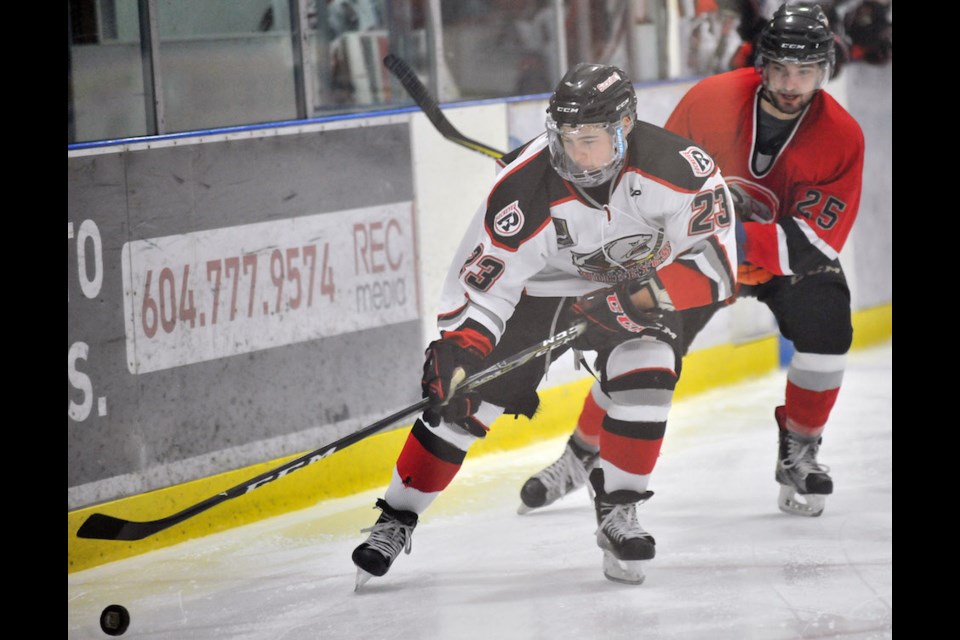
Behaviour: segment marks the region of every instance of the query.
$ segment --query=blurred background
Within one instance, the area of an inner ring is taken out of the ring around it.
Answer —
[[[728,70],[739,45],[752,37],[757,20],[770,15],[781,2],[749,0],[68,0],[68,143],[381,110],[412,103],[380,62],[389,49],[410,62],[440,102],[494,98],[550,92],[568,66],[583,61],[609,63],[622,67],[635,82],[681,78]],[[834,19],[833,27],[850,48],[857,39],[859,58],[884,63],[892,52],[892,29],[880,34],[892,19],[891,1],[826,0],[820,3]]]

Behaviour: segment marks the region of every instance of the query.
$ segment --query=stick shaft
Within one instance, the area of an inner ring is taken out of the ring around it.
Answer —
[[[487,156],[496,159],[500,159],[504,153],[463,135],[446,117],[436,100],[430,93],[407,62],[393,53],[389,53],[383,60],[383,64],[400,82],[411,97],[434,126],[444,137],[460,145]]]
[[[78,538],[109,540],[140,540],[182,522],[226,501],[246,494],[256,489],[316,462],[336,452],[371,436],[402,420],[421,412],[428,406],[429,400],[425,398],[351,434],[317,449],[169,516],[152,521],[131,521],[100,513],[93,513],[83,522],[76,534]],[[459,387],[459,391],[472,390],[534,359],[571,342],[585,330],[585,324],[580,323],[520,352],[513,356],[496,363],[466,378]]]

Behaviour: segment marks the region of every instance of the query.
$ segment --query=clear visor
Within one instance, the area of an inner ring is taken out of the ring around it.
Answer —
[[[552,166],[561,177],[578,185],[586,187],[598,186],[607,182],[617,174],[622,166],[626,147],[622,123],[592,123],[573,126],[564,124],[559,124],[548,114],[546,124]]]

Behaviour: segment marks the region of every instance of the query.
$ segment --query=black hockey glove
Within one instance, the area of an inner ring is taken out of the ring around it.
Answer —
[[[421,385],[424,398],[430,398],[431,404],[424,412],[424,417],[431,426],[437,427],[442,419],[450,423],[461,424],[479,408],[481,400],[478,392],[474,391],[456,395],[456,387],[452,383],[455,371],[459,368],[463,369],[464,379],[479,370],[484,358],[482,351],[469,340],[463,340],[464,331],[446,333],[442,339],[431,342],[426,350]]]
[[[580,350],[600,351],[641,335],[661,332],[667,329],[662,325],[663,313],[656,309],[646,311],[636,308],[630,298],[630,283],[622,283],[612,287],[596,291],[582,296],[570,307],[566,310],[564,318],[568,327],[580,321],[586,321],[587,325],[586,331],[571,344],[574,348]]]

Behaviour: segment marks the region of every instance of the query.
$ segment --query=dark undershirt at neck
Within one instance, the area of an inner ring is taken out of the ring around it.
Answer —
[[[584,193],[594,200],[596,204],[605,205],[609,203],[610,191],[610,182],[608,182],[598,186],[590,187],[579,187],[582,191]]]
[[[757,151],[765,155],[773,156],[780,150],[787,140],[800,117],[787,120],[782,120],[758,108],[758,127],[756,145]]]

